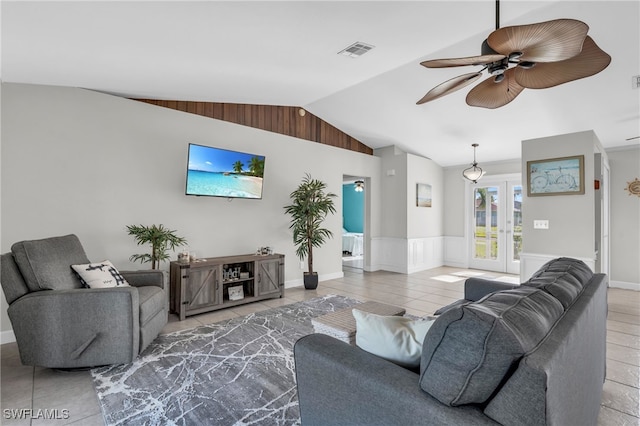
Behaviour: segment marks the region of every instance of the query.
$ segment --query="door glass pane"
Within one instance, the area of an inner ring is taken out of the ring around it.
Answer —
[[[498,187],[483,187],[474,189],[474,258],[481,259],[493,260],[497,259],[498,253]]]
[[[513,202],[512,233],[513,239],[512,243],[513,249],[513,260],[520,260],[520,255],[522,247],[522,210],[521,212],[522,204],[522,185],[513,186],[513,196],[514,194]]]

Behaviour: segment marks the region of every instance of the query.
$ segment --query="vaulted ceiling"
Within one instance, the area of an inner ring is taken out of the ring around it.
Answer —
[[[472,157],[471,143],[479,143],[478,161],[515,159],[520,156],[520,140],[593,129],[606,148],[638,144],[640,132],[640,89],[632,89],[632,77],[640,74],[640,1],[501,1],[500,26],[521,25],[561,18],[579,19],[590,25],[589,34],[612,59],[610,66],[597,75],[551,88],[525,91],[510,104],[494,111],[465,105],[466,88],[418,107],[415,102],[434,86],[458,75],[479,70],[474,67],[427,69],[419,65],[422,60],[479,55],[481,42],[495,29],[495,0],[450,1],[198,1],[192,2],[2,1],[2,42],[1,75],[2,81],[80,87],[135,98],[184,100],[302,107],[372,148],[395,145],[406,151],[431,158],[442,166],[469,163]],[[376,46],[358,59],[336,53],[357,41]]]

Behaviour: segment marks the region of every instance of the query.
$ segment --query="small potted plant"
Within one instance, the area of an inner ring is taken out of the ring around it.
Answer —
[[[182,237],[178,237],[175,230],[170,230],[161,224],[148,226],[140,225],[127,225],[128,235],[133,235],[138,245],[151,244],[151,253],[139,254],[135,254],[130,257],[130,261],[140,261],[141,263],[152,262],[152,269],[158,269],[160,262],[168,260],[169,258],[168,250],[172,250],[187,243],[186,239]]]
[[[326,192],[326,183],[313,178],[307,173],[297,189],[290,194],[291,204],[284,207],[286,213],[291,216],[291,222],[289,228],[293,230],[293,241],[296,248],[296,253],[300,260],[307,258],[308,272],[304,272],[304,284],[306,289],[316,289],[318,284],[318,276],[313,267],[313,248],[319,248],[325,243],[326,239],[333,236],[332,232],[328,229],[321,227],[322,223],[329,213],[335,213],[335,208],[333,200],[335,194]]]

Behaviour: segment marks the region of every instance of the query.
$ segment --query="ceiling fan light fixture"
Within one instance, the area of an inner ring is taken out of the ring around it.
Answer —
[[[471,166],[463,171],[462,174],[464,178],[474,183],[476,183],[486,173],[483,169],[478,166],[476,159],[476,149],[479,145],[475,143],[471,145],[474,149],[474,160]]]
[[[519,62],[518,65],[521,68],[526,69],[530,69],[534,67],[535,65],[535,63],[534,62],[526,61],[521,61],[523,62]]]
[[[507,68],[508,67],[502,64],[498,64],[500,65],[493,65],[489,67],[488,71],[490,75],[499,75],[503,74],[506,70]]]
[[[525,88],[536,89],[552,87],[599,73],[609,65],[611,58],[607,53],[601,50],[587,34],[589,29],[587,23],[574,19],[558,19],[532,24],[500,28],[499,21],[500,1],[496,0],[496,28],[482,43],[480,56],[426,60],[419,63],[428,68],[438,68],[474,65],[485,67],[479,72],[487,71],[490,77],[472,88],[466,98],[466,105],[491,109],[502,107],[514,100]],[[460,76],[438,85],[424,96],[417,104],[428,102],[453,92],[467,85],[471,81],[464,81],[466,76]]]
[[[523,54],[524,53],[519,51],[517,52],[513,52],[508,56],[509,61],[515,61],[519,60],[519,59]]]

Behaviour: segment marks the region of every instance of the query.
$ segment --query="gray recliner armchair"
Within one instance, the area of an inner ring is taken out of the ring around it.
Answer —
[[[8,312],[23,364],[53,368],[75,368],[130,363],[158,336],[168,319],[163,273],[157,270],[120,272],[131,286],[106,288],[83,288],[81,281],[70,266],[90,263],[77,236],[68,235],[44,239],[18,242],[13,245],[10,253],[1,255],[1,283],[8,305]]]

